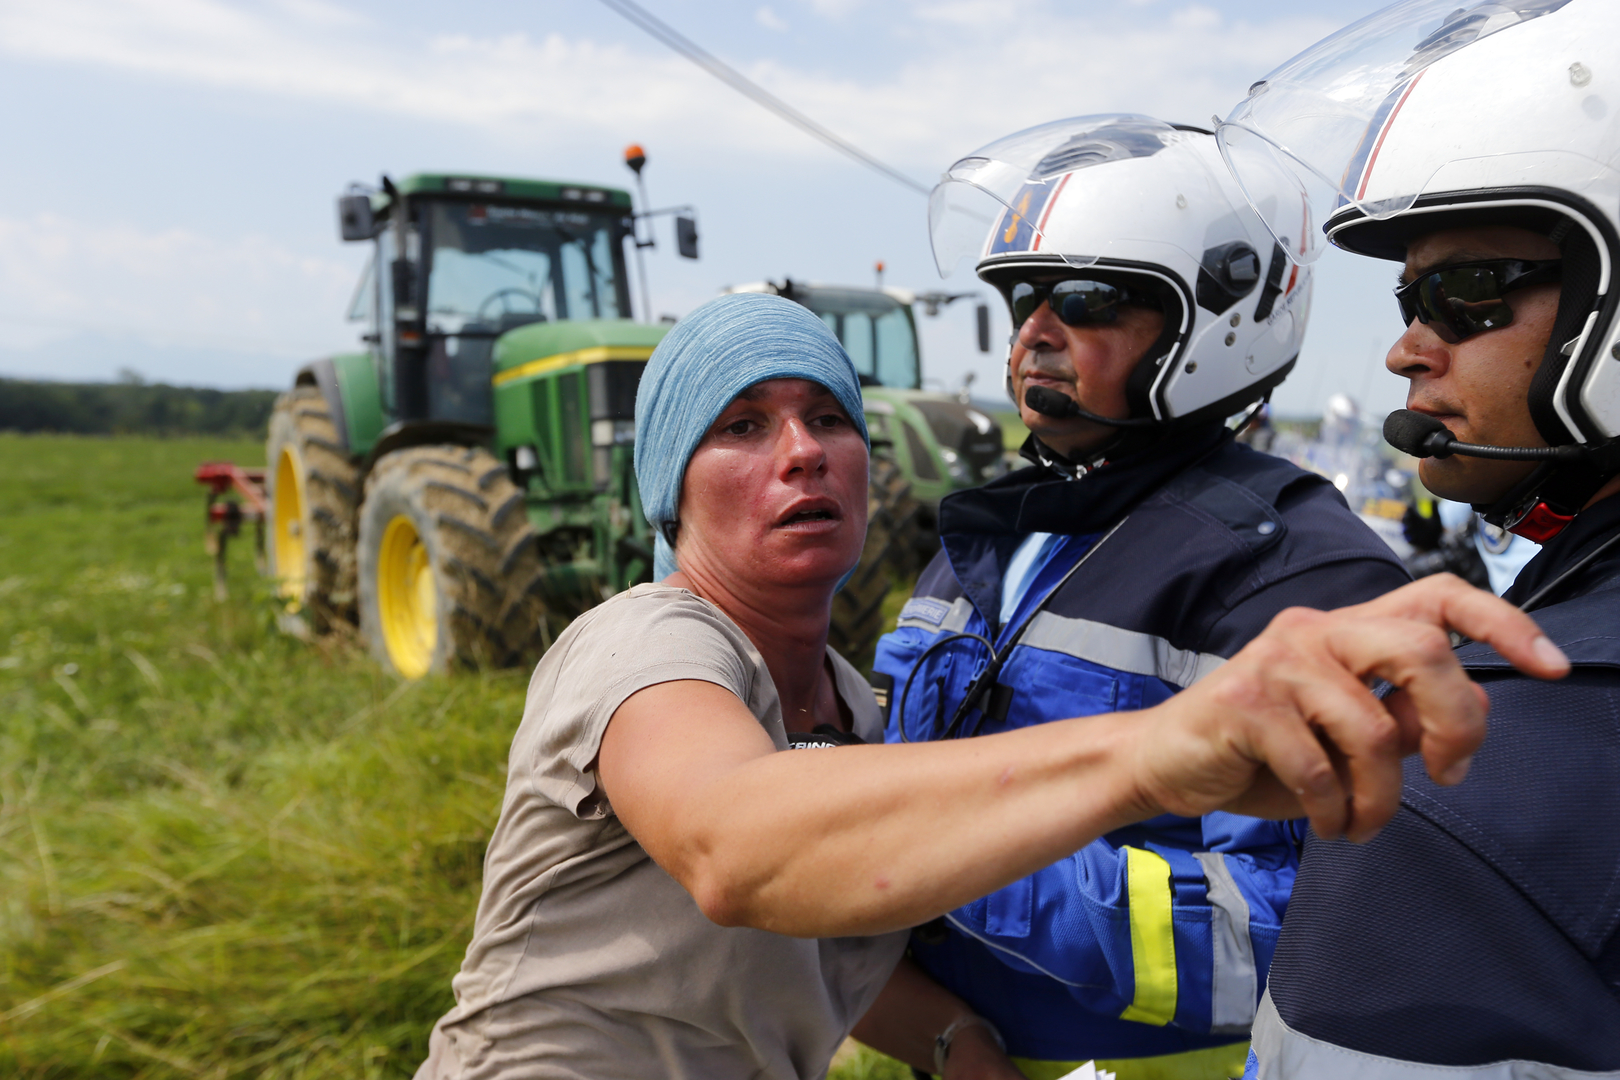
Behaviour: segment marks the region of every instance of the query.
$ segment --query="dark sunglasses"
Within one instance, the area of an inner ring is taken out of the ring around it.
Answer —
[[[1409,327],[1413,318],[1430,327],[1441,340],[1453,345],[1470,336],[1510,325],[1514,316],[1503,296],[1512,290],[1561,280],[1561,260],[1502,259],[1451,266],[1431,271],[1394,290],[1405,325]]]
[[[1015,330],[1046,301],[1055,315],[1064,324],[1073,327],[1110,324],[1117,320],[1120,305],[1138,305],[1158,310],[1162,307],[1156,298],[1142,290],[1110,282],[1088,279],[1068,279],[1050,283],[1016,282],[1002,288],[1009,305]]]

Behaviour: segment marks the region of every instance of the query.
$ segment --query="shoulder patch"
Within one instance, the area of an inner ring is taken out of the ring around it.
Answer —
[[[941,625],[951,609],[951,604],[940,599],[924,597],[920,598],[914,597],[906,602],[899,615],[899,620],[915,619],[937,626]]]

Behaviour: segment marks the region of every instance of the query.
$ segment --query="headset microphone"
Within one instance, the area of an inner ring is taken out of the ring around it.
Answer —
[[[1023,402],[1030,409],[1045,416],[1056,419],[1079,417],[1101,425],[1123,428],[1144,427],[1155,425],[1160,421],[1148,418],[1137,418],[1119,419],[1100,416],[1082,408],[1068,396],[1046,387],[1033,386],[1026,389]]]
[[[1583,447],[1571,445],[1541,448],[1505,447],[1462,443],[1456,440],[1441,422],[1433,417],[1411,410],[1403,409],[1392,412],[1386,419],[1383,429],[1384,439],[1393,447],[1415,457],[1445,458],[1454,455],[1504,460],[1549,461],[1568,461],[1582,459],[1588,453]]]

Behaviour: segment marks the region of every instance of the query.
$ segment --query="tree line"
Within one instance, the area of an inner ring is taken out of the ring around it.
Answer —
[[[177,435],[190,434],[259,436],[265,432],[277,390],[223,390],[144,383],[131,378],[115,383],[72,383],[0,379],[0,431],[106,435],[114,434]]]

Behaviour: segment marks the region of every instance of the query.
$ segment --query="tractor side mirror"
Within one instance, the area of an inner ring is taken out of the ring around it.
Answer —
[[[682,257],[695,260],[699,258],[698,236],[695,218],[683,215],[676,217],[675,226],[678,253]]]
[[[338,213],[341,239],[345,242],[371,240],[375,234],[375,224],[372,212],[370,196],[365,194],[348,194],[338,198]]]
[[[990,312],[987,304],[981,303],[976,306],[976,322],[978,350],[982,353],[988,353],[990,349]]]

